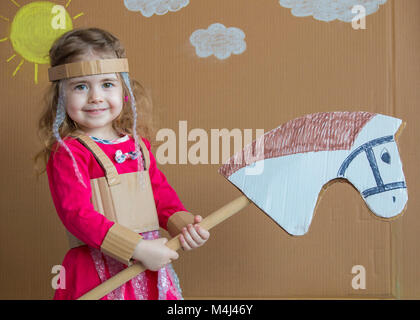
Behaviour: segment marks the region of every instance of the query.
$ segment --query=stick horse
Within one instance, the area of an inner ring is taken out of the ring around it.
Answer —
[[[248,205],[251,201],[288,233],[295,236],[303,235],[308,231],[320,193],[333,181],[340,178],[349,181],[359,192],[370,210],[379,218],[392,218],[401,214],[405,209],[408,198],[406,184],[396,141],[397,136],[404,126],[401,120],[388,116],[366,112],[331,112],[311,114],[290,121],[258,138],[232,157],[218,171],[244,193],[244,194],[206,217],[200,224],[208,230],[230,217]],[[100,298],[145,270],[141,264],[135,263],[78,299],[84,300]],[[167,246],[176,251],[181,247],[177,236],[167,242]]]

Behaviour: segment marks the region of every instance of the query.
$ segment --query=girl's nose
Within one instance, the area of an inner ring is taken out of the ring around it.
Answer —
[[[103,102],[102,98],[101,98],[97,96],[98,97],[90,97],[89,102],[90,103],[97,104]]]
[[[93,104],[102,103],[103,101],[103,99],[101,95],[100,94],[99,90],[92,89],[90,92],[89,99],[89,103],[95,103]]]

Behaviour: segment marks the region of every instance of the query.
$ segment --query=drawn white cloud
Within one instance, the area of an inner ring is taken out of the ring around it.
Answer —
[[[360,5],[364,7],[366,16],[375,12],[379,9],[379,6],[385,4],[387,0],[279,0],[280,5],[286,8],[290,8],[293,15],[299,17],[313,16],[315,19],[328,22],[337,19],[346,22],[351,22],[352,20],[358,13],[351,12],[354,6]]]
[[[154,14],[163,15],[169,12],[169,11],[174,12],[179,10],[185,7],[189,4],[189,0],[124,0],[124,3],[127,9],[131,11],[138,12],[140,11],[142,15],[146,17],[150,17]]]
[[[190,42],[195,47],[197,56],[204,58],[213,55],[219,59],[226,59],[232,54],[241,54],[246,50],[245,33],[241,30],[239,28],[233,27],[226,28],[223,24],[215,23],[210,25],[207,30],[201,29],[194,31],[190,37]]]

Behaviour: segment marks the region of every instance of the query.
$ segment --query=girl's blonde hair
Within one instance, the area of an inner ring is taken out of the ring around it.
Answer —
[[[55,41],[49,53],[51,67],[68,63],[79,61],[81,56],[89,53],[93,53],[103,58],[126,58],[125,50],[123,46],[117,38],[107,31],[96,28],[89,28],[85,29],[76,29],[68,32]],[[35,164],[35,169],[38,177],[46,171],[46,166],[54,144],[57,140],[53,133],[53,126],[57,113],[57,107],[58,103],[60,82],[55,80],[51,85],[44,97],[44,109],[38,121],[38,135],[43,144],[43,148],[33,157]],[[150,96],[144,87],[138,81],[131,79],[130,84],[134,95],[137,113],[139,120],[136,127],[137,134],[146,138],[152,142],[155,132],[153,121],[152,112],[153,108]],[[134,136],[133,131],[133,113],[131,107],[131,99],[124,102],[123,108],[118,118],[113,121],[112,126],[116,131]],[[59,129],[59,134],[63,140],[79,128],[77,125],[66,113],[65,119]],[[117,74],[123,87],[123,96],[130,97],[130,92],[120,74]]]

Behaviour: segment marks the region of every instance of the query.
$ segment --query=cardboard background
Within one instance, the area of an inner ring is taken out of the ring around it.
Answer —
[[[402,217],[392,222],[382,222],[370,213],[355,190],[348,184],[336,183],[327,190],[320,202],[308,234],[303,237],[291,238],[253,205],[213,230],[211,240],[200,250],[184,253],[174,266],[178,273],[185,298],[221,298],[334,297],[379,297],[420,298],[419,216],[420,202],[418,196],[420,173],[418,169],[420,132],[417,126],[420,117],[416,109],[420,96],[419,30],[420,2],[416,0],[389,1],[375,13],[366,17],[367,30],[353,30],[350,24],[337,21],[326,23],[309,17],[297,18],[275,1],[229,0],[192,0],[189,5],[179,11],[149,18],[127,10],[121,1],[106,2],[73,0],[68,9],[72,17],[83,11],[83,16],[74,21],[74,27],[96,26],[113,32],[126,47],[132,76],[151,89],[155,108],[161,114],[159,126],[178,132],[178,121],[188,120],[188,129],[201,128],[210,133],[211,129],[272,129],[289,120],[310,113],[325,111],[353,111],[362,110],[386,114],[403,119],[407,124],[398,141],[409,193],[408,209]],[[5,62],[14,52],[10,42],[0,42],[0,92],[1,96],[0,137],[3,155],[0,160],[3,171],[0,196],[1,215],[0,234],[0,299],[51,299],[53,294],[51,283],[53,266],[61,264],[68,247],[65,232],[52,204],[46,174],[38,182],[33,175],[31,157],[41,147],[36,135],[37,118],[42,108],[41,97],[48,85],[46,65],[39,65],[39,85],[33,83],[33,64],[26,62],[15,77],[11,77],[20,59]],[[218,165],[160,165],[161,168],[189,211],[205,216],[240,195],[236,188],[218,174]],[[247,51],[224,60],[197,57],[188,37],[194,30],[203,29],[216,22],[242,29],[246,35]],[[352,290],[351,267],[362,264],[367,270],[367,290]],[[10,2],[1,1],[0,14],[11,20],[18,8]],[[9,32],[8,22],[0,20],[1,39]],[[20,5],[32,2],[19,0]],[[68,1],[53,1],[63,5]]]

